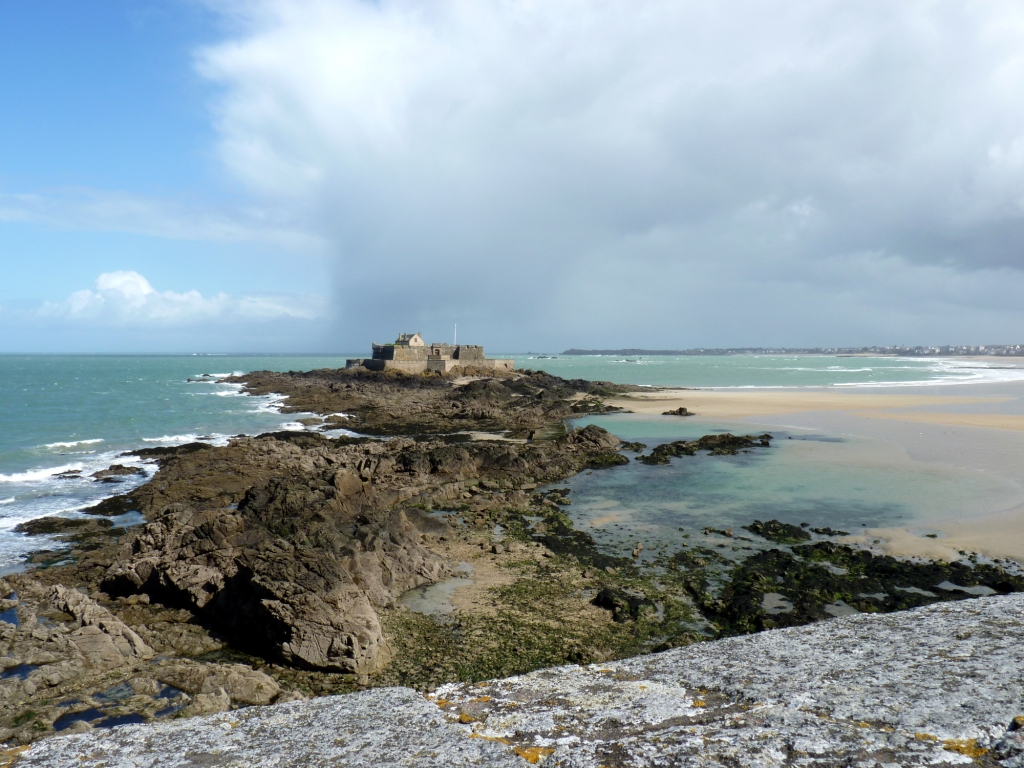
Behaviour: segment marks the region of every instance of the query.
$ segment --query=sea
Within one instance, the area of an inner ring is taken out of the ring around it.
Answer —
[[[295,371],[339,367],[354,354],[331,356],[0,356],[0,571],[17,569],[28,552],[60,545],[46,538],[14,532],[18,523],[45,516],[81,517],[83,509],[147,481],[157,467],[130,454],[135,449],[200,441],[222,446],[234,435],[304,429],[299,414],[281,414],[279,396],[250,397],[224,378],[255,370]],[[923,510],[951,509],[992,488],[975,488],[967,477],[950,478],[881,460],[867,460],[864,445],[847,436],[783,431],[775,434],[777,448],[726,459],[702,456],[667,467],[648,467],[636,462],[615,471],[579,475],[563,484],[574,491],[573,513],[611,547],[639,537],[669,541],[680,530],[742,525],[754,518],[850,527],[898,524]],[[580,356],[514,354],[516,367],[547,371],[557,376],[643,385],[713,388],[850,388],[929,387],[1022,381],[1024,370],[978,360],[779,355],[705,356]],[[737,425],[625,416],[588,417],[623,438],[655,443],[717,431],[737,431]],[[138,468],[142,472],[105,483],[91,475],[116,463]],[[142,518],[130,515],[114,522],[127,527]]]

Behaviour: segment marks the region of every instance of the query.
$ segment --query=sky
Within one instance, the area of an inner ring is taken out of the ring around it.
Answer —
[[[992,344],[1024,342],[1024,6],[1014,2],[771,0],[588,0],[252,0],[110,0],[102,4],[0,0],[0,352],[359,352],[408,330],[446,341],[457,322],[460,339],[505,352],[590,347],[852,346],[882,344]]]

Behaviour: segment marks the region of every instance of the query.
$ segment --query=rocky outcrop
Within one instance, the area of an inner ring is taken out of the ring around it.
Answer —
[[[224,381],[242,383],[248,393],[259,395],[282,394],[287,396],[285,411],[312,412],[327,416],[345,413],[346,419],[325,426],[341,426],[363,434],[386,435],[435,434],[466,430],[505,431],[524,437],[532,430],[586,413],[608,413],[619,409],[605,405],[600,398],[642,389],[635,386],[583,380],[567,380],[539,371],[521,371],[509,376],[447,376],[433,373],[410,375],[395,371],[373,372],[357,369],[286,372],[257,371]]]
[[[169,506],[157,520],[146,525],[124,549],[107,573],[106,589],[115,595],[143,591],[169,603],[180,603],[203,613],[239,638],[245,648],[274,652],[289,664],[366,675],[388,659],[374,605],[383,607],[409,588],[445,577],[451,570],[438,556],[421,547],[422,529],[415,524],[419,517],[413,510],[395,512],[379,525],[365,525],[336,550],[295,545],[252,523],[246,512],[263,511],[288,492],[275,487],[237,512],[228,510],[197,510],[178,504]]]
[[[747,451],[756,447],[770,447],[771,434],[738,436],[727,433],[701,436],[698,440],[670,442],[658,445],[646,456],[638,456],[636,460],[649,465],[661,465],[670,464],[670,457],[693,456],[702,450],[709,451],[710,455],[735,455],[741,451]]]
[[[73,589],[57,584],[50,589],[49,600],[57,609],[73,616],[81,627],[67,638],[92,665],[117,665],[127,658],[147,659],[154,657],[154,651],[134,631],[89,597]]]
[[[261,765],[432,766],[525,766],[531,764],[569,768],[681,766],[920,766],[976,764],[1000,768],[1024,766],[1024,692],[1018,671],[1024,667],[1024,594],[942,604],[885,616],[865,615],[708,643],[613,663],[556,668],[482,684],[450,684],[427,697],[405,688],[377,689],[351,695],[244,710],[184,722],[130,726],[41,742],[16,756],[15,768],[47,768],[61,766],[151,765],[160,767]]]
[[[428,539],[445,534],[447,527],[420,508],[462,502],[467,488],[483,482],[496,489],[510,489],[497,499],[525,503],[526,495],[514,489],[539,479],[561,477],[588,466],[606,466],[626,460],[615,452],[621,441],[597,426],[589,426],[556,440],[530,445],[506,442],[453,443],[445,441],[338,439],[291,433],[233,440],[229,447],[162,456],[163,465],[155,480],[132,495],[150,521],[130,535],[103,576],[103,589],[114,596],[144,593],[164,603],[196,610],[247,650],[301,667],[368,676],[390,659],[377,613],[409,589],[450,576],[452,564],[430,549]]]
[[[145,470],[140,467],[131,466],[127,466],[120,464],[114,464],[106,469],[98,471],[89,476],[105,482],[117,482],[119,478],[135,475],[146,475]]]

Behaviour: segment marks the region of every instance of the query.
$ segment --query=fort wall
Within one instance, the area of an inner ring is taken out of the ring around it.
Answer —
[[[363,368],[376,371],[397,370],[412,374],[430,371],[446,373],[458,367],[470,367],[500,371],[514,371],[514,361],[510,359],[489,359],[485,357],[483,345],[424,344],[419,334],[403,334],[392,344],[372,344],[372,357],[346,360],[346,368]]]

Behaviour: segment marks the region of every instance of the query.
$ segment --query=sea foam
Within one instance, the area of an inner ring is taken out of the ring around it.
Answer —
[[[105,440],[101,438],[89,439],[73,441],[59,442],[44,444],[44,447],[49,448],[59,448],[70,447],[78,445],[87,445],[101,443]]]
[[[84,466],[80,463],[75,463],[55,467],[31,470],[17,473],[7,474],[0,474],[0,482],[19,483],[44,481],[64,472],[74,471],[76,470],[81,471]]]

